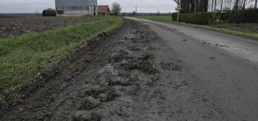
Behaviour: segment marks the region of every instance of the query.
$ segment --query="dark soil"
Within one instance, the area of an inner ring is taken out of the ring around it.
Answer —
[[[227,23],[229,24],[224,24],[216,25],[216,27],[224,28],[228,28],[236,31],[254,31],[258,32],[258,23],[238,23],[240,24],[232,23]]]
[[[68,25],[74,25],[83,22],[88,22],[101,19],[100,17],[90,18],[84,18],[80,17],[76,18],[45,18],[41,17],[43,18],[0,18],[0,39],[2,38],[6,38],[12,35],[14,36],[21,35],[30,31],[33,32],[39,33],[53,29],[64,27],[65,27]]]
[[[4,15],[0,14],[0,18],[14,18],[12,16]]]
[[[116,34],[106,38],[96,38],[88,43],[87,49],[80,52],[81,56],[72,59],[70,68],[62,71],[46,81],[45,84],[41,84],[29,91],[24,91],[21,95],[22,101],[15,105],[7,104],[1,106],[0,112],[2,120],[14,121],[16,120],[33,121],[40,120],[47,121],[58,120],[63,121],[67,120],[74,121],[98,121],[136,120],[140,121],[145,120],[147,121],[154,120],[158,121],[163,120],[169,121],[174,120],[186,120],[192,117],[206,117],[214,119],[223,119],[217,111],[210,111],[210,108],[205,106],[207,104],[212,105],[206,97],[202,95],[197,95],[202,93],[195,93],[200,90],[201,84],[196,85],[189,75],[186,69],[182,64],[173,50],[168,47],[165,42],[158,37],[150,28],[132,20],[126,20],[125,24],[119,29]]]

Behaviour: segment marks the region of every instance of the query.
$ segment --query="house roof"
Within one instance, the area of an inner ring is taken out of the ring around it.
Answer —
[[[99,5],[97,6],[98,12],[107,12],[107,11],[109,8],[109,6],[107,5]]]

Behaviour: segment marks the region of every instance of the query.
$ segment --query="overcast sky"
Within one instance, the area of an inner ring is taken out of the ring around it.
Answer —
[[[36,11],[42,12],[43,9],[50,8],[55,8],[55,0],[0,0],[0,13],[33,13]],[[165,12],[166,13],[170,11],[172,12],[176,10],[173,9],[177,6],[175,2],[172,1],[174,0],[142,0],[140,3],[139,0],[116,0],[115,2],[119,3],[122,9],[122,12],[133,12],[134,9],[135,11],[135,5],[139,6],[138,7],[138,12],[151,12],[155,13],[158,11],[162,12],[161,13]],[[114,1],[115,0],[98,0],[98,5],[109,5],[111,10],[111,6]]]

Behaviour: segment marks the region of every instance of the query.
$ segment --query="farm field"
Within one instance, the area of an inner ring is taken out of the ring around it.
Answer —
[[[70,53],[77,49],[81,45],[86,42],[86,40],[96,36],[102,32],[109,31],[119,26],[123,23],[123,19],[119,17],[110,17],[106,19],[96,20],[101,18],[100,17],[94,18],[80,18],[82,17],[75,18],[69,17],[71,18],[48,18],[26,19],[10,19],[19,23],[19,20],[24,20],[28,23],[22,25],[21,29],[17,30],[23,30],[28,26],[33,27],[28,29],[39,31],[41,33],[31,32],[18,36],[10,36],[6,38],[1,38],[0,41],[0,96],[1,98],[3,93],[15,87],[19,87],[20,88],[25,85],[28,84],[32,77],[38,76],[41,77],[40,74],[47,70],[51,70],[52,68],[56,67],[59,60],[66,56]],[[8,32],[11,33],[15,33],[16,29],[13,29]],[[33,21],[34,26],[38,27],[34,27],[29,23]],[[41,21],[46,23],[47,25],[40,24]],[[55,27],[61,27],[63,28],[53,29]],[[44,30],[40,30],[40,28],[45,28]],[[15,26],[20,26],[18,25],[12,24]],[[7,33],[6,31],[3,32]]]
[[[137,18],[146,19],[160,21],[167,22],[171,22],[172,21],[172,17],[170,16],[137,16]]]
[[[199,25],[186,23],[182,22],[178,22],[172,21],[172,20],[171,16],[137,16],[137,18],[146,19],[157,21],[165,22],[169,23],[185,25],[197,27],[213,30],[225,33],[229,33],[230,34],[242,36],[250,38],[257,39],[258,41],[258,24],[254,23],[249,23],[233,24],[226,24],[226,23],[211,25]]]
[[[2,38],[6,38],[10,36],[15,36],[25,34],[23,33],[34,32],[39,33],[53,29],[64,27],[65,27],[68,25],[74,25],[83,22],[88,22],[96,20],[99,20],[105,17],[101,16],[94,16],[96,17],[89,16],[85,16],[83,17],[47,17],[21,18],[0,18],[0,39]]]

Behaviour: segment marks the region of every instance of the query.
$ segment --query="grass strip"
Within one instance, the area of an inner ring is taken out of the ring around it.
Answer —
[[[31,32],[20,36],[12,36],[4,39],[0,39],[0,89],[8,89],[18,85],[21,87],[29,81],[32,76],[38,75],[38,71],[41,69],[50,69],[56,65],[58,61],[66,55],[74,50],[78,46],[87,40],[105,31],[109,31],[117,27],[121,26],[124,21],[121,17],[109,17],[111,18],[90,22],[82,23],[75,25],[69,25],[64,28],[55,29],[41,33],[35,33]]]
[[[235,35],[242,36],[244,37],[258,40],[258,32],[256,31],[237,31],[227,28],[223,28],[215,26],[203,25],[189,24],[191,23],[178,22],[172,21],[172,17],[170,16],[137,16],[137,18],[146,19],[157,21],[159,21],[169,23],[184,25],[196,27],[203,28],[216,31],[230,34]]]

